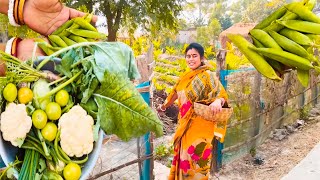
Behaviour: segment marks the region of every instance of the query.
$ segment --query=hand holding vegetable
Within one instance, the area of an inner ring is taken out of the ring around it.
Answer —
[[[65,6],[58,0],[45,0],[47,1],[39,0],[29,0],[25,2],[24,9],[24,21],[26,25],[35,31],[41,34],[45,35],[49,35],[64,23],[70,19],[76,17],[80,17],[85,15],[85,13],[76,10]],[[96,23],[97,17],[93,17],[92,21]],[[35,20],[35,16],[37,19]]]

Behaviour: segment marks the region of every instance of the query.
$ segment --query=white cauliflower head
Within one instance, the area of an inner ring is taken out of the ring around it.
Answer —
[[[60,136],[61,142],[60,140],[61,147],[66,154],[71,157],[73,156],[80,157],[86,154],[89,154],[93,149],[93,144],[94,140],[93,133],[94,119],[89,115],[87,113],[81,106],[77,105],[72,107],[69,112],[63,114],[59,120],[58,126],[61,132]]]
[[[9,141],[10,141],[13,146],[21,146],[27,134],[30,130],[32,126],[32,120],[30,116],[28,116],[25,104],[21,104],[9,103],[6,108],[6,109],[1,115],[1,121],[0,123],[2,135],[4,140]]]

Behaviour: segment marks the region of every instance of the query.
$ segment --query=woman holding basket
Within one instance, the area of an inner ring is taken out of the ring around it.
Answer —
[[[216,122],[206,120],[195,113],[194,104],[196,102],[209,105],[211,111],[215,114],[219,113],[227,100],[227,93],[213,71],[212,73],[204,63],[204,49],[199,43],[192,43],[185,49],[185,55],[187,64],[190,70],[182,75],[167,98],[164,104],[160,105],[158,109],[164,111],[168,106],[172,105],[175,100],[178,100],[179,111],[178,122],[178,126],[174,138],[174,156],[169,176],[169,180],[179,180],[186,179],[203,180],[209,178],[211,158],[212,158],[212,141],[214,137],[214,133]]]

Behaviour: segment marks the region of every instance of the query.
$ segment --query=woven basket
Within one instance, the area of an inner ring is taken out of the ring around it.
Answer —
[[[200,116],[209,121],[224,121],[228,120],[231,116],[233,112],[233,108],[229,107],[225,108],[224,109],[223,107],[221,112],[214,115],[212,111],[209,106],[204,104],[198,103],[194,103],[194,109],[196,114]]]

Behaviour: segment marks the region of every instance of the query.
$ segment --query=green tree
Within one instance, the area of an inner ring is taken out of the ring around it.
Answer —
[[[231,26],[232,26],[232,19],[230,17],[230,11],[228,11],[228,6],[227,2],[226,2],[222,0],[216,0],[214,5],[211,9],[211,14],[210,19],[218,19],[221,25],[222,29],[223,31]]]
[[[176,18],[182,9],[180,4],[185,0],[146,0],[142,1],[134,0],[80,0],[77,2],[73,0],[66,3],[72,7],[77,8],[81,5],[85,5],[89,11],[92,11],[94,6],[97,5],[97,9],[96,10],[106,16],[107,20],[108,36],[108,41],[115,41],[117,36],[118,31],[123,24],[127,24],[130,29],[129,32],[133,32],[137,28],[140,26],[145,29],[152,33],[157,33],[160,29],[166,28],[176,30],[178,26],[177,19]]]
[[[198,27],[205,26],[207,23],[208,19],[207,15],[210,14],[212,6],[214,5],[214,1],[216,0],[195,0],[191,1],[188,1],[188,3],[184,5],[184,10],[189,12],[189,14],[192,14],[192,24],[194,27]]]
[[[285,1],[286,0],[275,0],[271,1],[263,0],[253,0],[255,1],[251,1],[251,2],[245,11],[244,11],[242,19],[242,22],[259,22],[265,18],[270,14],[283,5],[284,5]]]
[[[209,26],[205,26],[199,27],[197,29],[197,41],[205,46],[209,45],[209,43],[213,41],[218,36],[221,31],[221,27],[220,23],[218,19],[214,19],[207,25]]]

